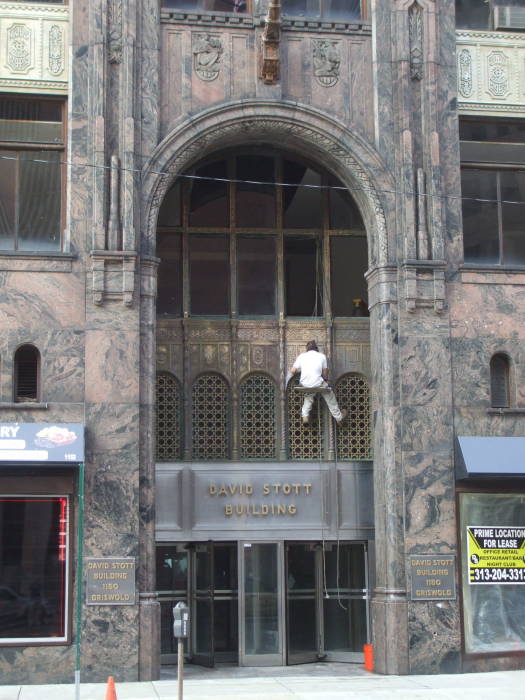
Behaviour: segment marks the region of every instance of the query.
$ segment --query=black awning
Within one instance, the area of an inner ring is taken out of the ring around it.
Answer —
[[[456,441],[456,479],[460,480],[479,477],[512,477],[525,476],[525,437],[492,437],[470,436],[457,436]]]

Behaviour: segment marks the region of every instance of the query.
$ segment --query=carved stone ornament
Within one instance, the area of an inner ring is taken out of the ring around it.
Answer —
[[[409,34],[410,56],[410,75],[412,80],[421,80],[423,76],[422,64],[423,54],[422,10],[419,4],[415,3],[409,8]]]
[[[509,58],[501,51],[493,51],[487,56],[488,80],[488,92],[494,97],[500,98],[505,97],[509,90]]]
[[[222,44],[219,37],[208,34],[195,34],[193,37],[193,49],[192,49],[195,71],[201,80],[206,81],[213,81],[218,77],[220,68],[220,59],[223,52]]]
[[[271,0],[265,20],[261,41],[260,79],[266,84],[274,84],[278,82],[280,78],[280,28],[281,22],[280,13],[281,11],[280,0]]]
[[[108,54],[110,63],[121,63],[122,59],[123,44],[122,19],[122,0],[109,0],[108,9]]]
[[[338,81],[340,70],[340,61],[339,42],[327,40],[313,40],[313,52],[314,74],[320,84],[325,87],[334,87]]]
[[[30,28],[23,24],[16,23],[7,29],[7,67],[14,73],[25,73],[30,69],[32,61],[31,52],[32,32]]]
[[[61,27],[54,25],[50,28],[49,35],[49,72],[53,75],[58,75],[64,71],[64,31]]]
[[[467,98],[471,97],[473,88],[473,76],[472,57],[470,51],[463,49],[458,54],[458,89],[462,97]]]

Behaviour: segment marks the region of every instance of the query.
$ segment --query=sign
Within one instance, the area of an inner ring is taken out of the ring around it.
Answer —
[[[410,555],[411,600],[451,600],[456,599],[456,576],[455,555],[445,555],[424,554],[422,555]]]
[[[135,557],[119,557],[97,558],[91,557],[85,559],[86,605],[135,605]]]
[[[44,423],[0,423],[0,462],[17,462],[78,463],[84,461],[84,424]]]
[[[469,573],[469,584],[474,585],[479,584],[496,583],[502,585],[509,584],[525,584],[525,527],[491,526],[468,526],[467,531],[467,550]]]

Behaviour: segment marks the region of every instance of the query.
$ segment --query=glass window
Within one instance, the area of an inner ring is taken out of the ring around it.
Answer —
[[[368,257],[367,248],[367,242],[365,237],[342,236],[334,236],[330,237],[332,316],[337,317],[360,315],[367,315],[366,309],[367,287],[364,272],[367,268]]]
[[[159,212],[158,222],[158,226],[165,227],[177,227],[181,226],[181,204],[180,200],[181,194],[181,188],[180,181],[176,181],[175,183],[166,194]]]
[[[525,494],[497,494],[461,493],[460,498],[460,532],[462,567],[463,612],[465,647],[466,653],[491,653],[525,651],[525,607],[522,602],[525,591],[525,565],[520,550],[525,537]],[[509,541],[516,539],[516,547],[509,546]]]
[[[246,0],[161,0],[161,4],[162,8],[171,9],[179,9],[194,10],[198,9],[206,11],[235,12],[247,12],[247,4]]]
[[[238,182],[236,189],[236,226],[242,228],[274,227],[276,223],[276,208],[275,187],[271,185],[255,185],[248,182]],[[241,181],[275,182],[274,158],[257,155],[243,155],[236,158],[236,179]]]
[[[322,215],[322,190],[314,188],[321,186],[321,174],[298,162],[285,160],[283,170],[283,183],[297,185],[297,187],[283,187],[284,227],[289,228],[316,229],[320,228],[323,222]],[[313,188],[305,187],[305,185],[315,186]]]
[[[465,256],[466,261],[494,264],[499,262],[499,244],[497,190],[497,175],[494,171],[471,169],[464,169],[461,175],[462,179],[463,233]]]
[[[230,459],[230,393],[228,385],[224,378],[214,373],[208,373],[200,376],[194,382],[192,390],[192,455],[195,460]]]
[[[365,232],[364,224],[360,213],[355,202],[347,190],[330,189],[329,192],[329,216],[330,220],[329,227],[332,229],[340,229]],[[343,187],[342,183],[338,180],[331,177],[329,183],[331,187]]]
[[[0,570],[2,574],[0,589],[0,639],[7,641],[59,641],[66,639],[66,620],[68,536],[68,498],[45,496],[7,496],[0,496]]]
[[[190,189],[191,187],[189,214],[189,225],[195,227],[228,227],[228,186],[226,182],[217,181],[212,178],[227,179],[227,169],[225,160],[207,164],[197,169],[194,174],[201,178],[211,178],[209,179],[200,179],[190,180]]]
[[[245,591],[245,651],[246,655],[259,654],[274,654],[280,652],[279,626],[277,544],[269,543],[256,543],[244,547],[245,571],[244,583]]]
[[[189,240],[190,284],[190,306],[192,315],[228,315],[230,311],[229,295],[230,289],[229,242],[228,236],[218,235],[190,235]]]
[[[523,211],[525,199],[525,171],[501,170],[503,171],[469,168],[463,168],[462,173],[462,186],[463,228],[465,261],[490,264],[525,265],[525,226],[523,222]]]
[[[360,0],[283,0],[282,5],[284,15],[295,16],[303,16],[315,18],[320,17],[327,19],[356,19],[361,17],[361,13]]]
[[[318,237],[308,236],[286,235],[284,241],[285,280],[286,316],[321,316],[323,312],[322,305],[323,277],[322,272],[322,257]]]
[[[481,0],[456,0],[456,27],[463,29],[487,29],[489,25],[490,8],[488,3]]]
[[[238,307],[240,315],[275,315],[276,264],[276,241],[274,237],[239,236],[237,240],[238,295]]]
[[[61,216],[64,143],[62,116],[64,106],[60,101],[14,99],[0,96],[0,250],[43,251],[43,252],[61,250]],[[21,143],[28,144],[22,148]]]
[[[158,314],[180,316],[182,312],[182,260],[181,233],[167,233],[159,232],[157,238],[157,255],[161,260],[158,271],[157,310]]]

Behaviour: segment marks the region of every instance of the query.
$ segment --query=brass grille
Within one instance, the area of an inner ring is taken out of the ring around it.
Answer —
[[[244,459],[270,459],[276,457],[275,392],[275,386],[271,378],[259,373],[250,375],[241,383],[240,390],[240,456]]]
[[[171,461],[181,459],[182,453],[182,427],[181,394],[178,382],[173,375],[164,372],[157,374],[156,381],[156,449],[157,461]]]
[[[370,399],[368,382],[364,376],[357,374],[347,374],[338,380],[335,391],[340,409],[346,408],[348,415],[343,425],[337,427],[337,451],[338,459],[345,460],[367,460],[372,458],[370,412]]]
[[[290,381],[288,387],[288,416],[289,438],[289,458],[300,460],[316,459],[318,460],[322,458],[322,430],[319,419],[319,395],[316,396],[310,414],[310,425],[304,426],[302,422],[301,411],[304,395],[293,390],[299,383],[298,377],[293,377]]]
[[[193,459],[209,460],[230,458],[230,394],[227,382],[219,375],[211,373],[202,375],[195,380],[192,391],[192,403]]]

